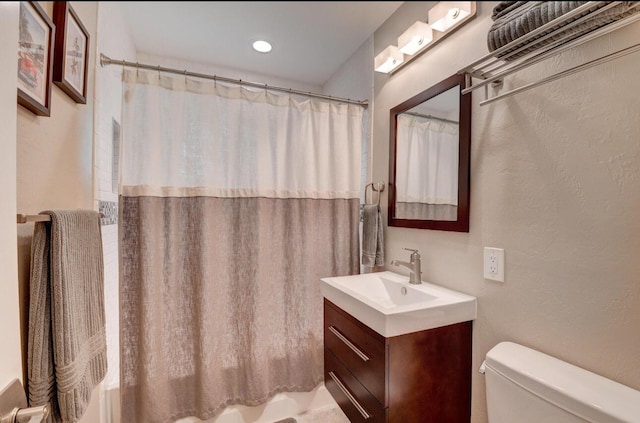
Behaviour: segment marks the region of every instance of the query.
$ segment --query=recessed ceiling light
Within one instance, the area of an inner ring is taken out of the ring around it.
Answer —
[[[253,43],[253,48],[257,51],[262,53],[266,53],[271,52],[272,48],[271,44],[266,41],[262,40],[258,40]]]

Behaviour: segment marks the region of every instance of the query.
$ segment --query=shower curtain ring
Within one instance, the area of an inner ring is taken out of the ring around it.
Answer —
[[[159,80],[161,77],[160,70],[161,66],[159,64],[157,67],[158,75]]]
[[[184,73],[185,83],[187,83],[187,71],[185,68]]]
[[[140,67],[139,62],[136,62],[136,76],[139,77],[139,71]]]

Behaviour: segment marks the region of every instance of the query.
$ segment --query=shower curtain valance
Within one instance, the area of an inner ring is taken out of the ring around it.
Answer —
[[[136,120],[136,125],[123,124],[126,138],[137,141],[123,144],[121,179],[121,192],[126,195],[172,196],[189,197],[195,196],[335,199],[360,198],[360,142],[345,143],[345,138],[361,139],[363,110],[361,106],[310,100],[299,102],[289,96],[216,83],[169,76],[154,72],[125,70],[123,77],[125,84],[124,99],[144,99],[145,104],[132,104],[135,114],[127,117]],[[151,103],[162,107],[150,107]]]

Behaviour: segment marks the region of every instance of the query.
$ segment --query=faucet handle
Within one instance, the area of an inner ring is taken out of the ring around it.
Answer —
[[[417,249],[403,248],[404,250],[411,251],[412,253],[410,257],[410,262],[412,263],[416,262],[415,261],[420,259],[420,255]]]

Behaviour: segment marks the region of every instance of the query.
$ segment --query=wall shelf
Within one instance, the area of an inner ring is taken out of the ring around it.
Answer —
[[[505,77],[572,48],[640,20],[640,2],[634,2],[629,6],[628,15],[596,28],[583,30],[580,25],[586,26],[603,14],[623,5],[628,5],[632,2],[588,2],[560,16],[488,54],[457,72],[466,76],[467,88],[461,92],[465,94],[480,88],[485,87],[485,100],[479,103],[485,105],[552,81],[635,52],[640,51],[640,42],[636,44],[582,64],[547,76],[538,80],[489,97],[488,86],[501,87]],[[580,35],[566,30],[571,29],[585,31]],[[532,51],[526,52],[533,45],[539,46]],[[474,84],[474,80],[481,80]]]

